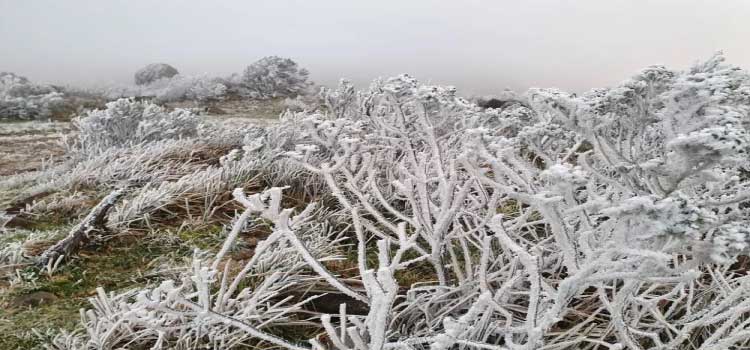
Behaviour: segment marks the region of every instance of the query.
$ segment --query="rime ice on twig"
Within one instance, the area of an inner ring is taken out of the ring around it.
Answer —
[[[94,231],[107,229],[104,226],[106,216],[109,210],[129,191],[129,187],[125,186],[114,191],[109,194],[99,202],[83,220],[83,221],[73,228],[66,237],[47,249],[40,257],[39,262],[40,266],[46,266],[50,264],[57,264],[60,258],[68,257],[89,240],[91,235]]]
[[[349,228],[344,234],[356,248],[356,269],[364,294],[321,264],[332,255],[330,237],[322,222],[332,218],[310,208],[296,215],[281,206],[282,187],[246,196],[242,190],[234,198],[245,207],[215,261],[199,257],[181,281],[167,281],[157,287],[119,295],[100,295],[84,318],[92,349],[108,334],[110,343],[135,341],[160,347],[193,345],[201,335],[212,346],[231,346],[251,338],[264,339],[280,347],[296,349],[302,346],[264,333],[266,324],[290,320],[302,305],[285,299],[277,303],[266,302],[311,278],[371,305],[367,315],[353,315],[344,303],[337,315],[321,315],[313,320],[326,334],[309,341],[314,349],[494,349],[527,350],[543,348],[673,349],[684,348],[715,349],[749,346],[750,279],[735,262],[750,250],[747,222],[750,191],[748,172],[750,76],[724,63],[719,55],[682,73],[651,66],[621,85],[576,96],[552,89],[531,89],[520,102],[484,110],[459,97],[452,87],[423,85],[408,75],[375,81],[369,89],[357,91],[348,81],[320,93],[327,111],[284,113],[280,123],[247,140],[244,156],[228,155],[225,164],[248,162],[251,157],[268,160],[268,170],[262,176],[273,184],[299,184],[316,199],[327,193],[335,199],[336,220]],[[238,272],[225,263],[244,223],[256,214],[269,222],[273,231]],[[203,178],[197,176],[141,192],[138,209]],[[260,268],[266,273],[253,288],[242,288],[244,281]]]

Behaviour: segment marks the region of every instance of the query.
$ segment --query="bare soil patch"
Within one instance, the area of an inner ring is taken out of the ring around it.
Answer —
[[[64,150],[61,144],[61,139],[64,134],[70,131],[70,124],[63,122],[20,122],[16,123],[0,123],[0,176],[4,176],[41,169],[44,162],[51,161],[63,155]]]

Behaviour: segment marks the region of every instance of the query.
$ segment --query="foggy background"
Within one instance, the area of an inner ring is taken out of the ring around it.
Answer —
[[[330,86],[345,76],[364,86],[375,77],[409,73],[424,82],[456,85],[463,94],[490,94],[508,88],[520,91],[532,86],[555,87],[574,92],[616,84],[647,65],[662,64],[681,69],[722,49],[731,63],[750,68],[750,1],[733,0],[709,1],[686,0],[472,1],[382,0],[378,1],[290,0],[258,1],[66,1],[0,0],[0,71],[11,71],[36,81],[87,86],[131,82],[134,71],[149,63],[164,62],[173,65],[183,74],[227,75],[239,71],[263,56],[277,55],[291,58],[310,71],[313,82]]]

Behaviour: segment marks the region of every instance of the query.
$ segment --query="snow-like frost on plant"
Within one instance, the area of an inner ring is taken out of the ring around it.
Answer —
[[[8,72],[0,72],[0,120],[7,119],[38,119],[49,118],[55,109],[61,106],[63,101],[63,93],[48,85],[41,85],[30,82],[27,78]]]
[[[307,349],[270,333],[266,329],[293,321],[300,307],[315,297],[310,297],[294,302],[291,292],[317,281],[305,269],[304,258],[296,247],[302,245],[311,258],[320,263],[332,259],[338,243],[319,221],[309,220],[317,213],[312,206],[294,216],[292,209],[281,208],[281,188],[272,188],[264,192],[248,196],[240,189],[234,191],[235,199],[245,207],[245,211],[234,223],[222,250],[211,259],[196,253],[191,266],[178,280],[164,280],[156,287],[108,294],[102,289],[97,289],[97,296],[90,299],[94,309],[81,311],[85,334],[60,334],[49,347],[55,349],[117,349],[124,345],[149,345],[152,349],[185,348],[199,344],[216,348],[230,348],[254,339],[260,339],[280,347],[290,349]],[[254,255],[238,269],[232,267],[233,261],[225,256],[234,245],[238,234],[254,215],[270,222],[273,230],[269,237],[259,242]]]
[[[150,84],[160,79],[167,78],[172,78],[180,73],[173,67],[167,64],[163,63],[153,63],[155,64],[150,64],[138,70],[134,75],[134,80],[137,85],[145,85]]]
[[[310,84],[307,80],[310,72],[303,68],[299,68],[297,63],[288,58],[283,58],[275,56],[269,56],[261,59],[248,66],[240,76],[230,80],[234,82],[233,87],[239,95],[260,99],[280,97],[293,97],[304,93]]]
[[[73,125],[77,132],[73,138],[65,140],[70,151],[87,154],[95,154],[113,147],[119,147],[130,146],[158,140],[186,138],[197,136],[200,121],[199,117],[186,110],[178,109],[170,112],[153,103],[128,99],[120,99],[107,103],[106,109],[90,111],[84,116],[78,117],[73,120]]]
[[[153,183],[110,217],[132,220],[160,203],[163,194],[180,192],[204,180],[224,190],[234,176],[214,178],[216,172],[246,163],[237,174],[256,173],[268,183],[287,185],[311,184],[311,196],[332,207],[356,256],[357,279],[343,279],[321,262],[334,256],[330,227],[312,205],[295,216],[280,203],[285,189],[275,188],[247,196],[239,189],[233,195],[245,210],[236,218],[223,247],[214,259],[198,259],[181,281],[166,281],[159,286],[114,296],[102,292],[84,318],[88,336],[77,338],[91,349],[129,341],[158,348],[204,344],[227,347],[249,339],[264,340],[280,348],[358,350],[387,349],[719,349],[749,346],[750,282],[746,266],[750,243],[747,221],[750,199],[747,152],[750,105],[750,76],[716,56],[685,71],[672,71],[660,66],[649,67],[618,86],[577,96],[553,89],[533,89],[517,102],[486,110],[458,96],[455,88],[425,85],[408,75],[376,80],[368,89],[358,91],[345,80],[334,90],[323,89],[320,94],[325,110],[286,112],[279,123],[245,139],[245,148],[224,152],[217,170],[198,170],[178,180]],[[257,303],[282,296],[287,287],[304,285],[310,279],[369,307],[365,314],[352,314],[348,303],[342,303],[337,314],[313,314],[308,320],[324,330],[308,344],[298,344],[263,331],[264,321],[285,322],[304,314],[299,303]],[[236,275],[226,262],[248,218],[255,216],[272,223],[273,231]],[[251,287],[239,289],[259,265],[266,274]],[[61,344],[77,343],[69,335],[59,337]],[[416,281],[403,278],[409,273],[420,273]]]

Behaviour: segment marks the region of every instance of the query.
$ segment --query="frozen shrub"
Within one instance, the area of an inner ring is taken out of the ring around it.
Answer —
[[[296,62],[288,58],[283,58],[275,56],[269,56],[263,58],[247,67],[241,76],[232,80],[238,80],[237,86],[235,87],[240,95],[261,99],[279,97],[293,97],[304,92],[311,85],[307,81],[309,73],[306,69],[299,68]]]
[[[217,79],[212,79],[204,76],[193,78],[187,93],[185,95],[184,99],[202,102],[209,102],[223,99],[227,92],[227,87]]]
[[[291,59],[270,56],[262,59],[248,66],[242,74],[234,74],[226,78],[203,76],[182,76],[172,67],[162,64],[152,64],[142,69],[136,73],[136,86],[113,87],[108,89],[105,94],[110,98],[147,97],[159,102],[171,102],[186,101],[209,102],[223,99],[230,95],[261,99],[284,97],[294,98],[308,93],[311,83],[307,81],[309,74],[307,70],[301,68]]]
[[[341,79],[337,87],[334,89],[323,87],[320,88],[319,96],[329,113],[330,113],[339,118],[351,115],[351,113],[356,113],[361,106],[359,104],[361,100],[360,92],[358,92],[352,83],[346,79]]]
[[[236,216],[225,242],[213,260],[199,259],[180,279],[121,294],[98,293],[93,309],[83,314],[85,333],[58,337],[60,348],[115,348],[125,343],[154,348],[229,347],[252,339],[288,349],[343,350],[398,349],[442,350],[613,349],[720,349],[749,347],[750,285],[746,264],[750,241],[747,220],[750,210],[749,146],[750,76],[716,56],[684,72],[652,66],[614,88],[594,90],[579,96],[552,89],[531,89],[520,103],[485,110],[459,96],[453,87],[425,85],[408,75],[374,81],[369,89],[359,91],[348,83],[320,92],[327,110],[284,113],[279,124],[247,137],[244,148],[225,153],[219,161],[222,176],[209,167],[163,185],[151,187],[114,212],[116,221],[137,220],[138,214],[160,206],[202,182],[222,191],[237,178],[248,176],[246,163],[264,171],[267,178],[287,180],[303,172],[327,188],[327,211],[282,209],[282,187],[247,196],[238,188],[233,194],[244,210]],[[286,298],[286,287],[304,289],[308,280],[366,306],[362,314],[351,313],[348,301],[339,304],[339,312],[318,314],[301,310],[303,302]],[[228,254],[253,214],[271,226],[270,234],[238,272]],[[339,235],[352,250],[354,277],[342,278],[324,264],[336,245],[323,212],[332,212],[344,228]],[[305,345],[293,343],[290,336],[272,336],[263,328],[276,320],[289,321],[301,315],[322,331]],[[403,279],[405,273],[419,271],[419,281]]]
[[[139,86],[130,86],[109,88],[105,94],[110,98],[127,98],[131,97],[148,98],[161,103],[188,101],[194,101],[202,103],[206,103],[224,99],[227,93],[227,88],[222,79],[205,76],[192,76],[174,75],[176,76],[160,78]]]
[[[579,348],[592,344],[614,347],[667,349],[700,344],[705,348],[747,344],[750,335],[743,331],[750,308],[740,296],[748,277],[733,276],[724,288],[722,278],[697,288],[698,266],[714,271],[711,263],[726,264],[749,252],[746,219],[750,188],[741,170],[747,166],[748,75],[715,57],[684,73],[653,66],[618,87],[577,97],[557,90],[531,90],[528,96],[531,106],[503,106],[502,112],[478,111],[455,98],[451,88],[423,86],[407,76],[375,83],[370,91],[353,101],[348,93],[328,105],[359,105],[341,114],[342,108],[331,108],[332,115],[299,116],[300,144],[288,155],[325,177],[330,190],[350,213],[360,244],[360,264],[365,255],[363,239],[381,238],[383,250],[408,250],[433,267],[436,283],[411,287],[398,308],[394,303],[399,287],[391,276],[412,263],[388,260],[395,254],[381,253],[377,268],[359,267],[373,311],[348,328],[343,321],[338,328],[326,317],[321,319],[335,348],[528,349],[565,344]],[[721,288],[722,305],[733,305],[733,309],[688,298],[682,306],[656,307],[657,301],[702,290],[711,293]],[[600,295],[599,310],[580,320],[572,310],[583,305],[589,287]],[[598,337],[580,337],[579,326],[597,328]],[[641,311],[646,302],[653,319],[670,320],[657,326]],[[722,328],[722,335],[700,336],[702,330]],[[559,329],[561,320],[577,320],[571,328]],[[606,317],[605,328],[595,326],[595,317]],[[622,284],[615,292],[603,286]],[[692,340],[679,336],[690,332]]]
[[[63,103],[63,94],[53,87],[48,85],[41,85],[30,82],[27,78],[10,73],[4,72],[0,72],[0,120],[5,119],[34,119],[49,118],[57,108],[61,107]]]
[[[173,67],[167,64],[163,63],[153,63],[155,64],[150,64],[137,71],[134,76],[134,80],[137,85],[146,85],[151,83],[159,79],[166,78],[170,78],[175,76],[180,73]]]
[[[158,102],[170,102],[187,101],[208,102],[223,99],[227,90],[226,86],[217,80],[204,76],[184,76],[178,75],[170,78],[163,78],[155,81],[144,87],[139,94],[141,96],[153,96]]]
[[[115,147],[131,146],[152,141],[193,137],[197,135],[200,122],[199,117],[186,110],[179,109],[169,112],[162,107],[149,102],[126,99],[121,99],[106,104],[106,109],[90,111],[85,115],[74,119],[73,123],[78,133],[72,138],[67,140],[68,147],[71,151],[88,154],[98,153],[108,148]]]
[[[13,73],[5,72],[0,72],[0,90],[7,95],[14,97],[23,97],[35,95],[42,95],[57,91],[53,87],[46,85],[38,85],[31,82],[25,77],[17,75]]]

